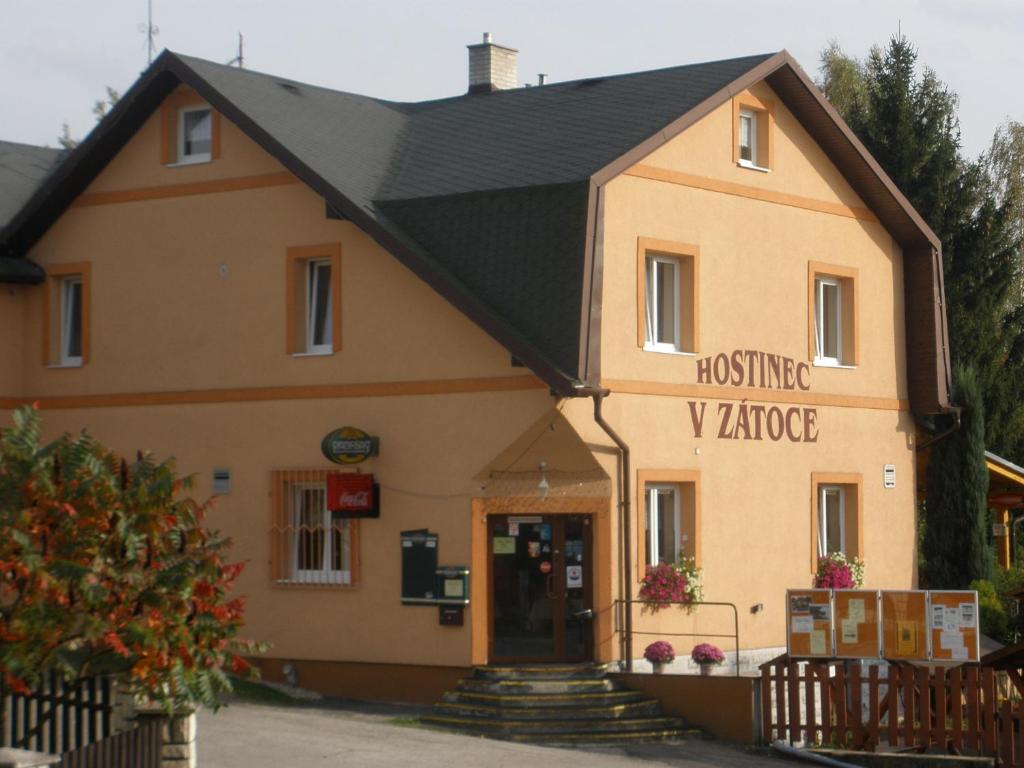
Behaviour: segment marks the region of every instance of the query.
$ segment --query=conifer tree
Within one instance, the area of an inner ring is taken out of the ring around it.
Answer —
[[[938,589],[965,589],[975,580],[991,578],[991,557],[987,535],[988,517],[987,506],[988,476],[985,458],[984,406],[974,370],[958,366],[954,373],[954,397],[962,406],[960,429],[933,445],[928,466],[927,485],[926,527],[923,542],[927,587]],[[951,415],[939,421],[952,420]]]
[[[961,154],[957,98],[927,66],[919,76],[916,51],[906,37],[893,37],[885,48],[874,47],[864,62],[848,56],[834,42],[822,53],[821,88],[850,126],[942,241],[952,363],[974,368],[986,411],[986,438],[991,449],[1019,463],[1024,461],[1024,335],[1024,297],[1021,292],[1021,200],[1019,196],[1024,139],[1019,140],[1011,125],[996,137],[991,153],[975,161],[965,160]]]

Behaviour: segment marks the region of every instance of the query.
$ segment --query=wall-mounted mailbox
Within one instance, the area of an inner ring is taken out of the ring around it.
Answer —
[[[447,605],[469,605],[469,568],[462,566],[444,566],[436,569],[436,581],[435,592],[438,604]]]
[[[444,605],[439,605],[439,624],[442,626],[455,626],[460,627],[464,625],[464,606],[460,605],[456,606]]]
[[[432,605],[437,603],[437,563],[438,535],[425,529],[405,531],[401,532],[401,602],[406,605],[427,604]]]

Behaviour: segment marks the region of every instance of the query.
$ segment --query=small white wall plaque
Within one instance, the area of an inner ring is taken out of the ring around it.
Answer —
[[[896,467],[892,464],[886,464],[884,467],[883,477],[884,481],[884,487],[887,489],[895,488],[896,484]]]

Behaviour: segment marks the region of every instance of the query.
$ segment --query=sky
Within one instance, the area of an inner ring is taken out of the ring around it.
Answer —
[[[244,33],[245,67],[327,87],[401,101],[415,101],[461,94],[467,87],[467,44],[479,42],[484,31],[492,33],[494,42],[519,49],[519,81],[536,82],[538,72],[548,73],[550,82],[642,70],[787,49],[812,77],[817,77],[821,50],[833,39],[849,54],[860,57],[901,29],[919,49],[919,62],[932,68],[959,97],[964,152],[973,157],[988,147],[996,127],[1007,118],[1024,121],[1024,99],[1018,97],[1024,64],[1024,0],[816,0],[721,2],[702,0],[380,0],[152,0],[158,47],[225,63],[236,55],[238,32]],[[66,121],[73,137],[82,138],[96,123],[91,108],[109,86],[123,93],[147,65],[146,38],[147,0],[0,0],[0,139],[53,146]]]

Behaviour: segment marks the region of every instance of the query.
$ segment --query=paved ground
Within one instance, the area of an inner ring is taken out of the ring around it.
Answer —
[[[668,745],[640,745],[628,748],[570,749],[533,746],[451,734],[411,725],[419,711],[372,705],[331,703],[322,707],[280,707],[237,702],[216,712],[202,711],[198,717],[199,765],[203,768],[320,768],[328,766],[364,767],[402,766],[430,768],[569,768],[576,765],[591,768],[624,768],[628,766],[658,766],[747,768],[766,764],[784,766],[787,762],[768,755],[712,741],[697,740]]]

